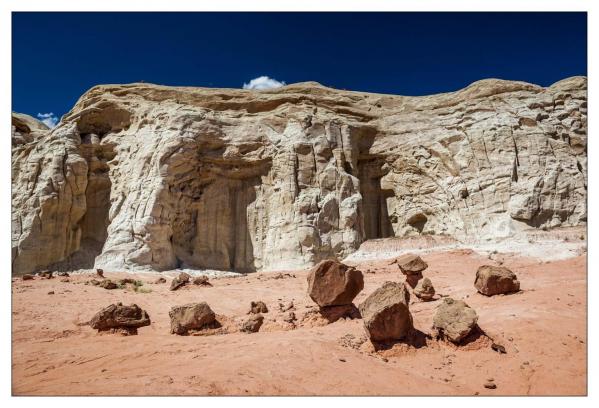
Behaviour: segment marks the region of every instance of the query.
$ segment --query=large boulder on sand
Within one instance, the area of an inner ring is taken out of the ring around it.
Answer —
[[[386,282],[372,293],[359,307],[367,333],[372,341],[380,342],[401,339],[407,335],[413,327],[413,323],[411,314],[409,310],[409,303],[410,295],[404,284],[393,282]]]
[[[501,267],[488,265],[484,265],[478,268],[474,284],[475,288],[481,293],[488,296],[517,292],[520,290],[520,283],[514,273],[506,267]]]
[[[406,254],[396,259],[396,261],[399,268],[404,275],[420,275],[428,266],[428,264],[422,260],[420,256],[413,254]]]
[[[350,266],[334,260],[323,260],[313,268],[308,276],[308,293],[312,300],[321,307],[350,305],[359,292],[363,289],[364,285],[362,272]]]
[[[464,302],[460,300],[455,300],[451,298],[444,298],[442,303],[438,306],[433,319],[433,329],[437,331],[440,336],[446,338],[455,343],[458,343],[466,337],[473,330],[477,323],[478,317],[474,309]]]
[[[123,306],[122,303],[117,303],[104,308],[93,316],[89,323],[92,328],[100,331],[104,331],[114,329],[123,329],[132,334],[137,334],[137,328],[150,325],[151,323],[150,318],[147,312],[139,307],[135,304],[128,306]]]
[[[187,334],[189,330],[198,330],[214,322],[215,320],[215,314],[206,302],[202,302],[200,303],[193,303],[180,306],[173,306],[169,312],[169,316],[171,321],[171,333],[174,334],[183,335]]]
[[[435,290],[430,279],[428,278],[424,278],[418,283],[414,289],[414,294],[420,299],[424,301],[428,301],[432,300],[435,294]]]

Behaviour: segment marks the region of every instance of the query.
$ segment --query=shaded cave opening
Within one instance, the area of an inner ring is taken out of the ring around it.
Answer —
[[[171,241],[178,268],[201,269],[209,269],[244,273],[255,272],[258,268],[254,254],[254,240],[251,231],[259,228],[260,220],[264,217],[263,210],[257,200],[257,191],[261,188],[261,177],[240,178],[218,177],[207,184],[193,187],[194,197],[185,213],[179,213],[182,218],[173,224],[173,234]]]
[[[88,163],[88,180],[85,194],[86,198],[86,212],[78,224],[80,231],[79,249],[71,255],[68,261],[70,268],[93,269],[96,257],[100,255],[108,236],[109,214],[111,204],[110,199],[112,184],[109,174],[109,167],[108,162],[116,156],[113,144],[100,144],[88,137],[82,137],[81,153]]]
[[[360,192],[362,196],[362,209],[365,239],[374,239],[385,238],[394,236],[394,232],[389,214],[388,208],[387,199],[394,196],[394,192],[389,189],[383,189],[381,185],[381,179],[387,173],[383,167],[384,163],[383,159],[376,157],[361,158],[358,162],[358,177],[360,181]]]

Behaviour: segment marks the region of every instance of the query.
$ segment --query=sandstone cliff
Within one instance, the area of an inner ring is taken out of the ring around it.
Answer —
[[[24,273],[43,268],[101,267],[111,269],[170,269],[181,267],[248,271],[308,266],[324,258],[342,258],[356,250],[365,239],[423,234],[447,234],[463,241],[504,238],[521,229],[577,225],[586,222],[587,127],[586,77],[573,77],[544,88],[527,83],[496,80],[481,80],[458,92],[423,97],[408,97],[343,91],[327,88],[315,83],[302,83],[265,91],[169,87],[148,84],[102,85],[88,91],[54,129],[33,128],[13,113],[12,240],[14,273]]]

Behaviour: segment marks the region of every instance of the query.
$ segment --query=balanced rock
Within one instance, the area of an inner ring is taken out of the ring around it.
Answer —
[[[312,300],[321,307],[350,305],[354,299],[363,288],[364,284],[362,272],[350,266],[334,260],[326,260],[321,262],[313,268],[308,276],[308,293]]]
[[[202,302],[200,303],[192,303],[180,306],[172,307],[169,313],[171,324],[171,333],[174,334],[183,335],[187,334],[189,330],[199,330],[215,321],[215,314],[206,302]]]
[[[263,323],[264,319],[264,317],[260,314],[256,314],[251,316],[243,322],[240,328],[241,332],[253,333],[258,332]]]
[[[360,312],[362,316],[365,328],[371,340],[375,342],[381,342],[402,339],[410,332],[413,327],[413,323],[411,314],[409,310],[409,303],[410,295],[404,284],[393,282],[386,282],[372,293],[368,297],[359,307]]]
[[[268,309],[266,305],[263,301],[252,301],[250,307],[248,314],[268,313]]]
[[[435,290],[430,279],[428,278],[424,278],[418,283],[414,289],[414,294],[420,299],[424,301],[428,301],[432,300],[435,294]]]
[[[466,337],[475,327],[477,323],[478,317],[475,311],[464,302],[460,300],[455,300],[451,298],[444,298],[442,303],[438,306],[433,319],[433,329],[436,330],[441,337],[446,338],[455,343],[458,343]]]
[[[92,328],[100,331],[104,331],[114,329],[124,329],[130,334],[137,334],[137,328],[150,325],[151,323],[150,318],[147,312],[139,307],[135,304],[128,306],[124,306],[120,303],[110,305],[97,313],[93,316],[89,323]]]
[[[405,254],[397,259],[397,264],[399,268],[404,275],[420,275],[428,266],[428,264],[422,260],[420,256],[413,254]]]
[[[520,283],[514,273],[506,267],[501,267],[488,265],[484,265],[478,268],[474,284],[475,288],[481,293],[488,296],[518,292],[520,289]]]

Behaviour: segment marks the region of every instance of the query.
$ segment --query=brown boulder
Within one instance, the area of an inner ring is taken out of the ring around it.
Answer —
[[[315,266],[308,276],[308,293],[312,300],[321,307],[334,306],[349,305],[357,295],[363,288],[364,284],[362,272],[354,268],[333,260],[324,260]]]
[[[22,276],[22,280],[34,280],[34,276],[29,274],[26,274]]]
[[[252,301],[250,307],[248,314],[268,313],[268,309],[265,303],[261,301],[255,301],[257,302]]]
[[[425,278],[419,282],[414,289],[414,294],[420,299],[424,301],[428,301],[432,300],[435,294],[435,290],[430,279],[429,278]]]
[[[258,332],[263,323],[264,319],[264,317],[260,314],[255,314],[257,315],[253,315],[243,322],[240,328],[241,332],[253,333]]]
[[[198,330],[214,322],[215,320],[215,314],[206,302],[202,302],[200,303],[192,303],[180,306],[173,306],[169,312],[169,316],[171,321],[171,333],[174,334],[183,335],[187,334],[189,330]]]
[[[476,326],[478,317],[475,311],[464,302],[459,300],[455,300],[451,298],[444,298],[442,303],[438,306],[433,319],[433,329],[437,330],[439,335],[446,338],[455,343],[458,343],[466,337]]]
[[[474,284],[475,288],[482,294],[489,296],[517,292],[520,290],[520,283],[514,273],[507,268],[488,265],[484,265],[478,268]]]
[[[413,254],[406,254],[396,259],[399,268],[404,275],[421,275],[421,272],[425,270],[428,266],[428,264],[422,260],[420,256]]]
[[[135,304],[128,306],[123,306],[122,303],[117,303],[104,308],[93,316],[89,323],[92,328],[100,331],[104,331],[114,329],[126,329],[129,334],[137,334],[137,328],[150,325],[151,323],[150,318],[147,312],[139,307]]]
[[[404,338],[413,328],[413,323],[411,314],[409,310],[409,292],[403,284],[395,282],[386,282],[372,293],[359,307],[360,312],[362,316],[365,328],[371,340],[376,342],[380,342]]]

